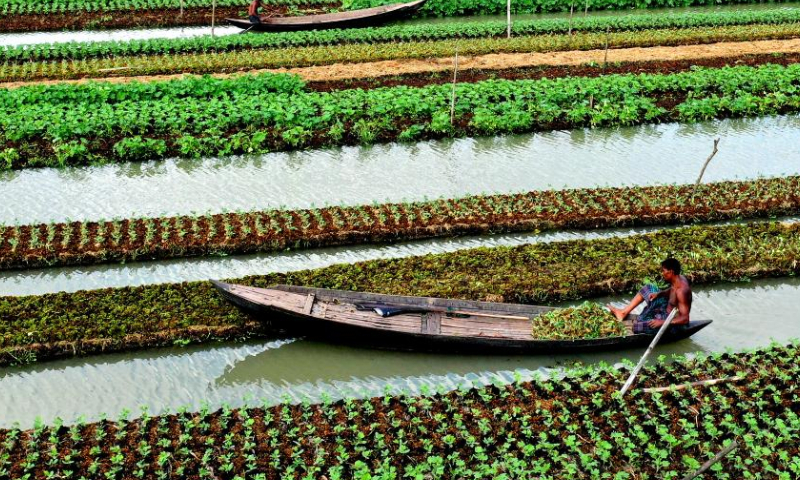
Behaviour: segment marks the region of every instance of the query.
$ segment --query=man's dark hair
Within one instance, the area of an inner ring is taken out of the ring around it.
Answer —
[[[672,271],[675,275],[680,275],[681,271],[681,264],[677,259],[670,257],[661,262],[661,266],[666,269]]]

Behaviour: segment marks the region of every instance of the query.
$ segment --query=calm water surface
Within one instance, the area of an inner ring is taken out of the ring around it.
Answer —
[[[721,139],[719,151],[703,177],[708,181],[800,174],[800,115],[689,124],[668,124],[608,129],[584,129],[537,134],[435,141],[268,154],[263,156],[197,160],[175,160],[97,167],[0,172],[0,225],[72,220],[89,220],[277,208],[303,208],[328,204],[347,205],[490,193],[504,193],[568,187],[621,186],[694,182],[717,137]]]
[[[140,405],[147,405],[151,412],[170,411],[184,405],[196,410],[204,401],[212,406],[268,403],[273,404],[287,398],[292,400],[373,396],[382,394],[387,387],[393,392],[444,391],[463,385],[513,381],[515,376],[526,379],[576,361],[617,363],[624,359],[637,360],[643,349],[582,355],[506,356],[471,356],[389,352],[332,345],[300,339],[276,339],[181,348],[170,348],[44,363],[0,370],[0,426],[8,426],[16,422],[29,427],[37,415],[48,421],[58,416],[71,421],[82,415],[92,419],[106,413],[113,417],[125,408],[138,413]],[[685,354],[767,346],[772,339],[783,342],[800,337],[800,322],[793,321],[800,306],[800,279],[783,279],[734,284],[723,284],[695,289],[693,319],[710,318],[715,323],[688,340],[658,348],[656,354]],[[623,296],[598,301],[624,301]]]

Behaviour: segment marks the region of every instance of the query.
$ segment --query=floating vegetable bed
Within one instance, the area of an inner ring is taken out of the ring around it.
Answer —
[[[79,42],[15,46],[0,49],[0,61],[11,63],[38,61],[83,60],[94,58],[127,57],[146,55],[185,55],[197,53],[216,53],[249,50],[352,44],[368,44],[398,42],[415,42],[475,38],[497,38],[505,36],[507,26],[504,21],[486,21],[457,23],[406,24],[357,29],[338,29],[317,31],[272,33],[268,35],[231,35],[213,38],[209,36],[169,39],[148,39],[121,41]],[[777,8],[772,10],[626,15],[603,17],[577,17],[573,19],[543,19],[514,21],[513,28],[514,36],[547,35],[565,34],[569,32],[604,32],[608,29],[613,32],[637,31],[647,37],[647,30],[678,28],[792,24],[800,21],[800,8]]]
[[[129,56],[114,56],[107,58],[103,55],[75,61],[27,61],[23,63],[8,63],[0,65],[0,82],[24,82],[42,79],[71,79],[192,73],[196,74],[241,72],[256,69],[301,67],[342,63],[373,62],[383,60],[451,58],[456,50],[461,55],[480,55],[502,53],[521,53],[603,49],[607,44],[612,48],[694,45],[720,42],[789,39],[797,37],[797,25],[790,24],[674,28],[604,33],[596,32],[578,32],[571,35],[551,34],[505,38],[459,38],[414,42],[395,41],[375,43],[361,42],[338,45],[265,47],[260,49],[221,51],[212,48],[190,47],[207,53],[190,53],[172,52],[172,47],[167,44],[165,54],[137,54],[134,49]],[[108,50],[119,52],[118,48],[106,46]],[[224,46],[227,42],[220,39],[220,45]],[[309,43],[301,39],[300,44]]]
[[[622,480],[683,478],[736,439],[740,447],[717,464],[704,478],[725,479],[791,479],[800,474],[800,400],[797,381],[800,370],[800,353],[796,344],[737,354],[725,353],[645,367],[634,389],[623,398],[618,393],[626,372],[597,368],[574,370],[562,378],[458,390],[442,394],[415,397],[390,395],[363,400],[241,408],[150,416],[145,412],[135,420],[122,413],[118,419],[92,423],[38,425],[31,430],[0,429],[0,476],[11,478],[96,478],[301,480],[314,478],[367,480],[411,478],[452,479],[528,479],[571,480],[577,478]],[[745,381],[647,394],[642,389],[743,375]]]
[[[298,84],[284,76],[243,76],[229,81],[207,78],[141,86],[96,84],[31,87],[0,91],[0,165],[11,168],[164,158],[175,155],[194,157],[374,142],[472,135],[490,135],[566,128],[641,124],[646,122],[707,120],[715,118],[765,115],[800,111],[800,99],[791,93],[800,85],[800,63],[788,66],[730,67],[661,75],[612,75],[595,78],[570,78],[508,81],[500,80],[457,85],[453,121],[450,114],[452,86],[433,85],[420,88],[396,87],[330,92],[297,92]],[[274,86],[271,91],[258,90],[267,83]]]
[[[585,302],[578,307],[569,307],[551,311],[532,318],[532,336],[537,339],[550,340],[597,339],[599,338],[624,336],[628,333],[624,325],[606,308],[594,302]]]
[[[0,226],[0,269],[50,267],[136,260],[150,260],[226,253],[230,254],[425,238],[471,234],[574,228],[590,228],[653,225],[800,214],[800,176],[782,178],[694,185],[537,191],[522,194],[479,196],[409,203],[311,209],[159,218],[14,226]]]
[[[620,238],[464,250],[452,253],[339,265],[319,269],[230,280],[235,283],[264,287],[280,283],[391,294],[501,301],[538,304],[630,291],[639,287],[639,279],[658,274],[658,265],[666,255],[678,253],[689,278],[695,285],[721,281],[800,274],[800,224],[767,223],[718,227],[700,226]],[[215,338],[265,333],[260,326],[215,292],[209,281],[62,293],[23,297],[0,297],[0,363],[16,363],[22,360],[171,344],[176,340],[209,341]]]

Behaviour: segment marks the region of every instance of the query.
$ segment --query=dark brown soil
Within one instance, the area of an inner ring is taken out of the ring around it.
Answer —
[[[725,57],[703,58],[687,60],[649,60],[638,62],[609,63],[606,67],[600,64],[566,65],[543,65],[523,68],[503,69],[474,69],[458,71],[458,83],[474,83],[491,79],[502,79],[513,80],[570,77],[594,77],[613,74],[671,74],[690,70],[694,66],[717,68],[728,66],[757,66],[767,64],[789,65],[800,62],[800,52],[789,54],[763,54]],[[322,92],[356,88],[369,89],[382,87],[405,86],[421,87],[426,85],[452,83],[452,71],[429,72],[353,79],[322,81],[316,80],[307,82],[310,89]]]
[[[12,32],[125,28],[141,28],[185,26],[210,25],[212,20],[212,7],[184,9],[182,17],[179,9],[142,10],[103,12],[88,12],[57,14],[25,15],[0,17],[3,32]],[[247,16],[248,1],[243,1],[241,7],[217,7],[215,13],[217,25],[224,25],[226,17],[243,18]],[[289,12],[288,7],[270,5],[261,10],[263,15],[286,16]],[[324,8],[300,8],[302,14],[327,13],[328,9],[338,7],[340,3],[333,3]]]

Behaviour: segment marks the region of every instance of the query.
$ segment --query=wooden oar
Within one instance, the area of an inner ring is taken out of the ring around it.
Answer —
[[[640,370],[642,369],[647,359],[667,329],[678,312],[677,305],[668,316],[642,357],[636,366],[621,390],[620,394],[624,396],[633,383]]]

